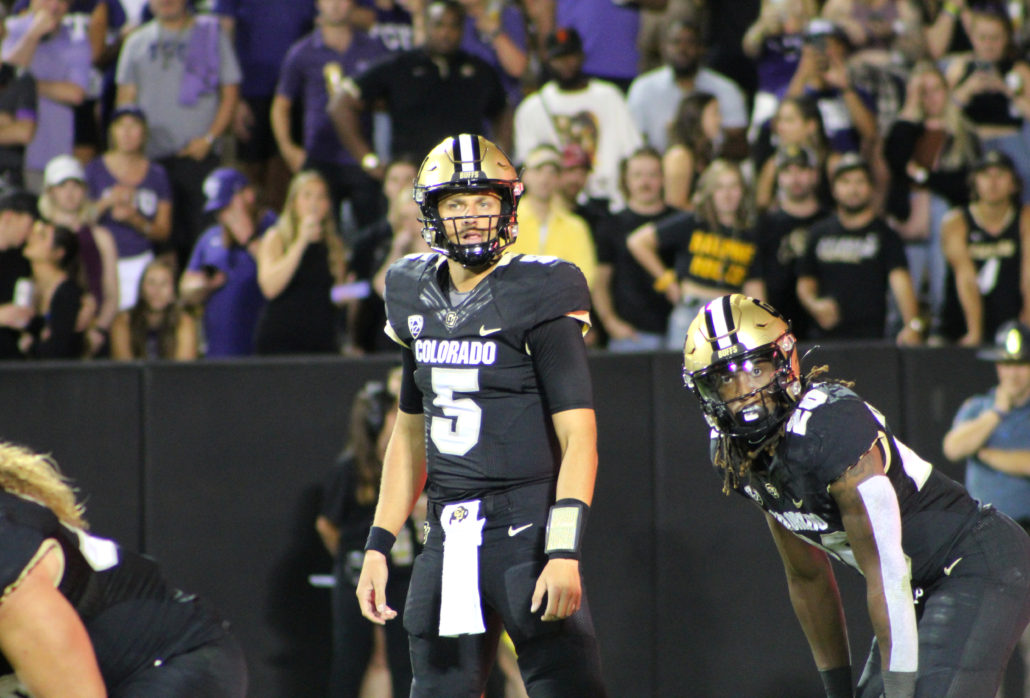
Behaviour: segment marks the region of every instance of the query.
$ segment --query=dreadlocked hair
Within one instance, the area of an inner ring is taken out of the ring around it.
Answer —
[[[726,435],[720,435],[713,459],[714,465],[724,473],[722,492],[727,495],[738,486],[749,472],[754,461],[763,456],[771,457],[783,438],[788,420],[785,419],[774,433],[765,439],[754,448],[750,448],[746,439],[734,439]],[[820,365],[812,368],[802,379],[802,393],[811,385],[815,378],[828,372],[830,368],[826,365]],[[831,381],[851,388],[854,382],[835,379]]]
[[[84,518],[84,506],[76,501],[75,493],[67,479],[60,471],[55,461],[49,456],[35,453],[23,447],[0,441],[0,487],[5,491],[37,502],[51,510],[62,523],[81,529],[87,529],[88,525]]]

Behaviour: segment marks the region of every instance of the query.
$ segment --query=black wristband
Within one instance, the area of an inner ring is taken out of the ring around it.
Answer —
[[[823,683],[827,698],[853,698],[851,666],[846,664],[845,666],[819,671]]]
[[[396,536],[386,529],[373,525],[370,529],[364,550],[367,551],[372,550],[377,551],[388,556],[396,540]]]
[[[567,498],[556,501],[551,507],[548,518],[545,540],[545,552],[550,558],[571,559],[579,560],[580,556],[580,548],[589,512],[589,505],[580,500],[572,498]]]

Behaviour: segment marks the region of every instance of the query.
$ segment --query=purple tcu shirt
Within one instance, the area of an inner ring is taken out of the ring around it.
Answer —
[[[66,25],[62,25],[48,38],[40,42],[28,69],[38,81],[70,82],[88,90],[92,58],[90,45],[85,34],[73,33]],[[40,95],[38,99],[38,109],[35,136],[26,149],[25,163],[27,168],[33,170],[43,170],[49,160],[58,155],[71,153],[73,148],[74,126],[73,108]],[[10,51],[26,33],[33,19],[32,13],[7,18],[6,23],[7,34],[2,45],[4,54]]]
[[[243,75],[241,94],[245,97],[261,97],[270,98],[274,93],[279,76],[280,66],[292,44],[312,28],[316,13],[315,0],[214,0],[214,14],[233,18],[235,22],[235,47]]]
[[[500,77],[509,101],[509,105],[513,107],[518,105],[522,98],[522,90],[520,80],[509,75],[501,66],[496,52],[488,39],[479,35],[473,18],[467,17],[461,48],[470,54],[478,56],[495,68]],[[520,11],[512,5],[505,5],[500,18],[501,29],[514,44],[524,51],[526,50],[527,40],[524,20]]]
[[[341,145],[326,111],[329,99],[329,74],[338,68],[339,78],[352,78],[364,71],[373,61],[389,53],[380,41],[362,32],[354,31],[350,45],[345,52],[339,53],[325,44],[320,30],[316,30],[292,45],[283,65],[276,93],[295,102],[302,100],[304,107],[303,146],[312,160],[340,164],[353,164],[357,162]]]
[[[163,201],[171,201],[171,189],[166,171],[161,165],[151,162],[141,183],[136,187],[135,206],[138,212],[150,222],[156,217],[158,204]],[[132,257],[153,249],[151,241],[138,230],[112,218],[109,209],[97,222],[110,231],[115,241],[119,258]],[[85,168],[87,185],[91,199],[98,200],[104,196],[105,192],[118,183],[107,167],[101,155],[88,163]]]
[[[582,37],[585,59],[583,70],[586,74],[608,78],[630,79],[638,75],[639,52],[636,44],[640,22],[639,8],[615,4],[612,0],[562,0],[556,4],[556,27],[575,27]]]
[[[226,247],[224,234],[220,225],[215,225],[203,233],[196,243],[187,266],[188,271],[205,271],[205,267],[217,269],[225,274],[226,283],[211,294],[204,307],[203,324],[207,347],[205,356],[209,358],[250,355],[254,353],[254,340],[257,323],[266,301],[257,282],[257,267],[254,258],[246,248],[235,244]],[[275,214],[269,211],[258,222],[256,235],[261,237],[276,221]]]

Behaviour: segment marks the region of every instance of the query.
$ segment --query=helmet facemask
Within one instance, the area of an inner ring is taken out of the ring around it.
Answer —
[[[476,268],[489,265],[509,246],[516,240],[518,224],[514,222],[514,209],[510,196],[506,197],[504,191],[484,187],[466,188],[450,187],[439,189],[425,196],[425,203],[420,202],[423,227],[422,234],[425,241],[430,248],[466,267]],[[490,194],[499,197],[501,205],[500,213],[491,215],[475,214],[443,217],[439,211],[439,202],[453,194]],[[465,228],[464,221],[486,222],[488,228],[482,241],[466,244],[460,243],[460,232]]]
[[[772,435],[789,416],[801,391],[801,383],[798,375],[795,342],[793,335],[787,332],[772,342],[690,374],[684,371],[684,383],[697,397],[708,424],[729,437],[746,439],[754,447]],[[739,395],[740,389],[735,387],[740,380],[749,381],[747,374],[764,370],[768,372],[768,380]]]

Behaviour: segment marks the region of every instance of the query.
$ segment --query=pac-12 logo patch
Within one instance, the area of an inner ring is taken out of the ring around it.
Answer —
[[[424,317],[420,314],[408,315],[408,329],[414,340],[418,338],[424,326]]]

